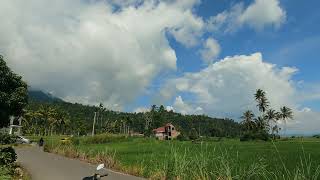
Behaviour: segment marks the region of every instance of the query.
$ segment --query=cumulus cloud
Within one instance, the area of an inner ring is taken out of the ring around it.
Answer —
[[[199,106],[197,107],[196,108],[189,104],[183,101],[182,97],[181,96],[177,96],[179,97],[176,97],[174,102],[173,105],[173,109],[178,112],[182,114],[201,114],[203,113],[203,109],[200,107]]]
[[[200,53],[203,60],[208,63],[212,62],[219,54],[221,50],[221,48],[219,44],[216,40],[212,38],[208,38],[204,43],[203,47],[204,47],[201,51],[200,49]]]
[[[315,134],[320,133],[319,126],[320,128],[320,112],[313,111],[312,109],[306,107],[301,110],[295,110],[294,113],[294,120],[289,120],[287,124],[288,130],[290,133],[297,134],[304,134],[311,135]]]
[[[267,26],[272,26],[276,28],[280,27],[280,25],[284,23],[286,19],[286,12],[280,5],[279,0],[256,0],[251,4],[245,8],[242,2],[235,5],[229,10],[223,12],[215,16],[212,16],[208,21],[208,28],[212,30],[219,30],[224,29],[225,32],[231,32],[235,31],[244,25],[248,25],[256,30],[260,30]]]
[[[198,4],[199,0],[177,1],[147,1],[143,2],[139,0],[127,1],[115,1],[111,0],[103,1],[65,1],[61,0],[53,1],[44,1],[32,0],[28,1],[14,0],[0,1],[0,23],[0,46],[1,52],[6,58],[10,66],[17,72],[22,74],[31,87],[47,90],[68,101],[86,103],[93,103],[102,102],[115,109],[120,109],[126,103],[130,102],[136,98],[160,71],[176,70],[176,53],[170,46],[167,38],[168,34],[173,36],[177,41],[188,47],[195,45],[202,32],[204,24],[202,19],[193,13],[193,7]]]
[[[274,107],[278,108],[284,105],[295,106],[296,102],[294,98],[296,95],[295,87],[291,79],[292,75],[298,70],[296,68],[288,67],[281,68],[269,63],[263,61],[261,53],[255,53],[248,56],[244,55],[229,57],[223,59],[210,65],[199,72],[191,73],[185,73],[183,77],[169,80],[167,84],[162,90],[162,94],[165,94],[167,98],[174,95],[175,93],[184,92],[193,94],[196,98],[195,105],[202,107],[205,112],[211,115],[215,115],[223,117],[228,116],[238,117],[244,109],[255,109],[255,103],[253,99],[253,95],[256,89],[260,88],[265,90],[272,105]]]

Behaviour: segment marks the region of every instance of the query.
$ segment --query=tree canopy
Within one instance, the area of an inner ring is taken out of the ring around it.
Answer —
[[[28,99],[27,85],[22,79],[22,77],[14,73],[7,65],[5,61],[1,55],[0,56],[0,127],[4,127],[8,125],[9,123],[9,118],[11,115],[16,116],[20,116],[23,112],[23,108],[27,105]]]

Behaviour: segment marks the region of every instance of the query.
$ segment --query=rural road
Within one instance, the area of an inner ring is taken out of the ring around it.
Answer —
[[[37,147],[26,147],[22,148],[16,148],[16,152],[18,156],[18,160],[17,161],[21,164],[28,170],[32,177],[32,180],[81,180],[85,177],[89,176],[95,173],[96,166],[77,160],[68,158],[54,154],[43,152]],[[119,173],[104,169],[105,170],[101,170],[101,174],[107,173],[110,175],[101,179],[110,180],[141,180],[142,178],[137,177]]]

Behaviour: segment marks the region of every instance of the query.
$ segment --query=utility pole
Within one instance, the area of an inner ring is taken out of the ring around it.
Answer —
[[[94,118],[92,132],[92,136],[94,136],[95,132],[95,126],[96,120],[97,112],[94,112]]]

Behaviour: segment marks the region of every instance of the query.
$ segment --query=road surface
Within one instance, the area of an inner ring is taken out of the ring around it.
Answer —
[[[18,156],[18,162],[24,166],[31,175],[33,180],[81,180],[85,177],[89,176],[95,173],[96,166],[78,160],[72,159],[67,158],[59,155],[43,152],[37,147],[25,147],[23,148],[17,148],[16,152]],[[101,179],[109,180],[141,180],[142,178],[137,177],[115,172],[110,170],[102,169],[100,174],[106,173],[110,175]]]

